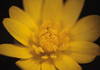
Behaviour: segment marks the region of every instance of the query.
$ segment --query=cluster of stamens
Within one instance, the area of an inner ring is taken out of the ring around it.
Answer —
[[[57,54],[55,53],[58,53],[60,46],[59,48],[60,44],[59,46],[60,42],[59,38],[60,32],[59,31],[59,27],[55,25],[50,23],[45,23],[47,24],[42,24],[40,27],[39,33],[38,36],[38,42],[39,46],[38,47],[34,45],[32,45],[32,47],[34,50],[36,55],[40,56],[41,59],[45,60],[49,59],[53,59],[57,58]]]

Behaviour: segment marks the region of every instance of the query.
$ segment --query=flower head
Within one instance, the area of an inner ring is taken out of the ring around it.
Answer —
[[[3,55],[9,56],[11,57],[20,58],[20,60],[15,63],[22,69],[25,70],[67,70],[81,70],[81,68],[79,64],[77,63],[82,63],[80,64],[92,62],[96,56],[100,55],[100,47],[94,43],[93,43],[96,39],[100,37],[100,16],[95,15],[91,15],[86,17],[79,20],[78,19],[79,16],[84,3],[84,0],[69,0],[64,4],[63,5],[63,0],[23,0],[24,7],[24,11],[19,8],[14,6],[12,6],[9,10],[10,17],[4,19],[3,23],[5,27],[12,36],[22,44],[16,45],[18,44],[1,44],[0,47],[0,54]]]

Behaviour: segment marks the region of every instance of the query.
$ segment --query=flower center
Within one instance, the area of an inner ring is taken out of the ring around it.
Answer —
[[[60,27],[59,23],[57,24],[58,23],[47,22],[40,25],[40,27],[39,32],[37,37],[38,41],[37,42],[37,46],[34,45],[32,46],[35,52],[39,59],[40,58],[44,60],[46,60],[51,59],[49,60],[53,59],[57,58],[57,57],[59,53],[64,53],[62,52],[67,51],[65,50],[69,48],[67,46],[69,45],[67,44],[69,41],[68,33],[66,33],[66,30],[61,30]]]
[[[52,23],[46,23],[45,25],[45,23],[41,25],[40,30],[41,28],[39,35],[39,43],[41,47],[46,51],[44,52],[55,52],[57,50],[59,42],[57,41],[59,41],[58,38],[58,28]]]

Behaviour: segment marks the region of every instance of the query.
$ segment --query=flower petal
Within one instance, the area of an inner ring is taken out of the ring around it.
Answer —
[[[94,60],[94,58],[98,55],[100,55],[100,47],[99,46],[95,44],[90,42],[88,42],[78,41],[80,42],[76,41],[75,42],[71,42],[70,45],[70,52],[71,52],[70,56],[74,58],[77,62],[82,63],[88,63]]]
[[[63,17],[64,21],[64,25],[68,30],[68,28],[73,26],[76,22],[78,18],[79,17],[84,4],[84,1],[86,0],[69,0],[65,3],[64,12],[64,16]]]
[[[19,8],[15,6],[12,6],[9,10],[10,17],[22,23],[28,27],[33,31],[36,31],[38,28],[37,24],[34,22],[34,18],[33,20],[29,15]]]
[[[77,53],[71,53],[69,56],[73,58],[73,59],[79,63],[83,64],[92,62],[94,59],[95,61],[96,55],[83,54]]]
[[[40,70],[56,70],[56,69],[53,64],[51,64],[48,62],[43,62],[42,65],[42,69]]]
[[[10,18],[5,18],[7,19],[4,19],[3,23],[5,27],[12,36],[24,45],[27,46],[29,46],[29,41],[32,33],[30,29],[26,28],[28,27],[26,26],[23,24],[22,24],[15,20]]]
[[[73,59],[66,55],[60,55],[60,56],[56,61],[55,59],[55,64],[58,69],[61,70],[67,70],[65,69],[70,70],[81,70],[81,68]]]
[[[15,63],[23,70],[40,70],[40,65],[37,61],[33,60],[29,59],[31,60],[20,60]]]
[[[72,39],[75,40],[89,41],[95,41],[99,36],[100,38],[100,16],[92,15],[93,16],[89,16],[84,18],[80,20],[72,30],[71,32],[72,36]]]
[[[23,0],[24,8],[27,13],[31,16],[32,16],[32,17],[36,22],[40,20],[42,9],[43,5],[42,7],[43,3],[43,0]]]
[[[43,16],[44,22],[46,20],[59,21],[60,21],[60,20],[62,16],[61,14],[63,13],[61,13],[63,4],[63,0],[45,0],[43,12]]]
[[[1,44],[0,47],[0,55],[10,56],[11,57],[22,58],[26,59],[27,58],[31,58],[32,56],[27,48],[23,48],[20,46],[15,45],[11,44]]]

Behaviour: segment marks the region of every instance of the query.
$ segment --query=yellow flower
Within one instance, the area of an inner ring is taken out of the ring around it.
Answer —
[[[3,23],[5,27],[12,36],[22,44],[16,45],[18,44],[1,44],[0,47],[0,54],[3,55],[9,56],[11,57],[20,58],[20,60],[15,63],[23,70],[81,70],[80,64],[88,63],[94,60],[96,56],[99,56],[100,54],[100,47],[94,43],[93,43],[96,39],[100,37],[100,16],[95,15],[91,15],[86,17],[79,20],[78,19],[79,16],[85,0],[68,0],[64,5],[63,0],[23,0],[24,8],[24,10],[21,10],[21,9],[14,6],[11,7],[9,11],[10,17],[11,18],[5,18],[3,22]]]

